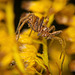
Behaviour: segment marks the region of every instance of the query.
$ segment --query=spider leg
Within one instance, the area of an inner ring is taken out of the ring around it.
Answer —
[[[65,57],[65,51],[64,51],[66,46],[65,40],[61,39],[62,38],[56,37],[54,35],[53,39],[55,39],[59,40],[60,45],[61,43],[62,49],[60,57],[61,57],[63,52],[64,52],[62,61],[61,64],[61,69],[62,71],[63,64]]]
[[[34,14],[32,17],[32,24],[34,25],[36,21],[37,18]]]
[[[34,31],[38,32],[38,27],[39,19],[40,18],[36,17],[36,20],[33,27],[34,27]]]
[[[30,32],[29,35],[30,36],[32,32],[32,28]]]
[[[38,26],[38,22],[39,18],[37,16],[33,15],[31,19],[29,20],[28,24],[30,27],[31,28],[36,32],[37,31],[39,30],[37,30]]]
[[[55,31],[51,33],[49,33],[49,35],[45,38],[47,39],[51,39],[55,37],[52,37],[59,34],[63,31],[60,30],[59,31]]]
[[[53,31],[55,31],[55,26],[51,26],[49,30],[50,33],[51,29]]]
[[[38,35],[38,37],[41,33],[44,20],[44,18],[43,16],[40,20],[38,26],[39,24],[38,29],[38,33],[39,31]]]
[[[44,17],[42,17],[39,21],[38,31],[40,31],[44,21]]]
[[[30,16],[34,15],[30,13],[27,15],[27,16],[20,19],[16,32],[17,34],[18,32],[18,30],[22,22]]]
[[[31,30],[29,34],[29,37],[31,35],[32,31],[32,30],[36,31],[38,26],[38,20],[39,18],[33,15],[32,17],[32,21],[29,21],[28,25],[30,26]],[[35,29],[34,30],[34,28],[35,28]]]
[[[18,36],[17,41],[19,39],[20,31],[24,25],[29,19],[24,20],[23,22],[20,26],[17,31],[18,32]]]
[[[50,34],[52,35],[57,35],[61,33],[62,31],[60,29],[59,31],[55,31]]]
[[[31,30],[29,34],[30,37],[31,34],[33,29],[31,24],[30,23]]]

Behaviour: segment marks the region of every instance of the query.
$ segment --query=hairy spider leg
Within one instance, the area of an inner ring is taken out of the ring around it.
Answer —
[[[42,17],[39,21],[39,25],[38,23],[39,27],[38,25],[38,31],[40,31],[42,27],[44,21],[44,17]]]
[[[35,24],[36,18],[35,17],[32,19],[32,22],[31,21],[30,22],[28,22],[28,24],[30,27],[31,28],[31,31],[30,31],[29,36],[31,35],[33,29],[35,31],[35,29],[33,28]],[[35,19],[34,18],[35,18]],[[33,19],[34,19],[34,20]]]
[[[54,36],[59,34],[63,31],[59,30],[60,31],[55,31],[51,33],[50,32],[46,39],[52,39],[53,37]]]
[[[33,25],[29,24],[31,28],[31,30],[29,34],[29,37],[31,35],[33,28],[32,30],[32,26]]]
[[[54,25],[49,28],[49,32],[52,31],[54,32],[55,30],[55,26]]]
[[[62,31],[60,29],[59,31],[55,31],[50,34],[54,35],[57,35],[61,33]]]
[[[63,45],[65,49],[65,43],[61,38],[57,37],[54,36],[53,39],[55,39],[59,40],[59,41],[62,46],[62,49],[63,47]],[[63,58],[61,64],[61,69],[62,71],[63,63],[65,58],[65,54],[64,52]],[[62,54],[64,50],[64,49],[63,48],[61,53]],[[60,57],[61,56],[63,55],[60,55]]]
[[[20,27],[22,22],[30,16],[32,16],[32,14],[28,13],[30,14],[26,14],[28,15],[20,19],[16,32],[17,34],[19,27]]]
[[[54,37],[52,38],[58,39],[61,45],[62,45],[62,49],[61,53],[60,58],[61,59],[63,51],[64,51],[66,45],[64,40],[58,37]],[[57,35],[61,33],[63,31],[59,30],[61,31],[57,31],[52,33],[53,35]],[[61,64],[62,66],[64,61],[65,55],[65,53],[63,57],[62,64]]]
[[[38,26],[39,24],[38,29],[38,33],[39,31],[38,36],[41,34],[42,28],[44,21],[44,17],[42,17],[39,21],[39,22]]]
[[[38,26],[39,18],[34,15],[33,15],[31,20],[29,21],[28,22],[29,27],[30,25],[31,30],[29,34],[30,37],[31,34],[33,29],[35,32],[38,32],[37,28],[38,30]]]
[[[32,19],[31,18],[28,22],[28,24],[31,29],[31,32],[30,30],[29,37],[31,35],[33,28],[34,24],[36,20],[36,18],[33,14]],[[33,26],[32,27],[32,25],[33,25]]]
[[[34,24],[33,28],[35,32],[38,32],[38,29],[39,19],[40,18],[36,17],[36,20]]]
[[[31,15],[28,19],[24,20],[20,26],[19,26],[17,31],[18,33],[18,38],[16,39],[19,39],[20,31],[24,25],[31,17]],[[22,21],[21,19],[20,23]]]

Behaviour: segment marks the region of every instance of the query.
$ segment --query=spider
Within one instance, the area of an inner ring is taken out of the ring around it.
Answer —
[[[55,26],[51,26],[49,29],[47,26],[48,21],[48,17],[46,18],[46,22],[44,22],[44,17],[41,18],[41,19],[33,14],[34,13],[28,13],[27,15],[20,19],[17,29],[17,32],[15,33],[18,33],[18,40],[19,38],[20,31],[26,22],[27,24],[28,22],[28,25],[31,29],[31,31],[29,35],[30,36],[33,29],[35,32],[38,32],[38,36],[39,35],[43,37],[46,37],[46,39],[50,39],[55,38],[57,37],[54,37],[62,32],[61,30],[57,31],[55,31]]]

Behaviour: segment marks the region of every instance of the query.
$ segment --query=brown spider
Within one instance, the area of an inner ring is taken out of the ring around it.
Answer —
[[[49,28],[46,26],[48,22],[48,18],[46,18],[46,22],[44,22],[44,17],[41,18],[41,19],[33,14],[34,13],[30,13],[28,14],[24,17],[20,19],[17,30],[18,36],[18,40],[19,38],[20,31],[26,22],[27,24],[28,22],[28,26],[31,28],[31,31],[29,35],[31,34],[32,30],[34,30],[34,31],[39,33],[37,34],[43,37],[47,37],[45,38],[48,39],[56,38],[56,35],[60,34],[62,31],[61,30],[57,31],[55,31],[55,26],[52,26]]]

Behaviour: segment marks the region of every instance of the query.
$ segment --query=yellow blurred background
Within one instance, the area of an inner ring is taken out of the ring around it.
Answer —
[[[32,73],[36,70],[31,66],[34,65],[34,59],[29,58],[29,59],[25,57],[26,59],[24,60],[29,60],[31,63],[29,67],[31,67],[26,71],[28,72],[33,68],[33,70],[28,74],[23,74],[25,65],[24,66],[19,55],[19,48],[23,43],[27,44],[27,50],[31,50],[31,51],[32,52],[36,53],[38,51],[40,55],[42,50],[40,44],[32,43],[32,39],[37,39],[38,37],[35,32],[35,36],[33,34],[31,37],[27,37],[29,31],[28,31],[21,35],[25,35],[26,37],[23,36],[23,38],[22,37],[20,42],[20,39],[17,43],[16,39],[16,35],[15,31],[17,28],[19,21],[22,16],[24,17],[24,13],[33,13],[37,16],[41,18],[42,16],[46,17],[47,15],[49,18],[49,20],[48,27],[52,25],[54,25],[56,28],[56,30],[60,30],[64,31],[58,36],[65,40],[66,44],[66,45],[63,52],[62,58],[60,60],[60,55],[62,51],[62,46],[59,40],[53,40],[52,44],[51,41],[52,40],[45,40],[47,41],[48,53],[48,57],[50,69],[51,75],[60,75],[59,72],[61,68],[61,64],[65,53],[65,56],[63,64],[62,75],[75,75],[75,5],[74,0],[40,0],[36,1],[28,0],[0,0],[0,68],[0,75],[37,75],[34,73]],[[16,64],[19,64],[17,68],[19,69],[14,68],[14,66],[10,67],[7,66],[15,59]],[[28,27],[26,23],[22,30],[28,29]],[[45,74],[39,74],[38,72],[38,75],[47,75]],[[26,38],[26,40],[22,40],[24,41],[21,40],[25,38]],[[22,52],[20,55],[23,57]],[[32,55],[36,56],[35,55],[35,54],[31,54]],[[18,47],[18,43],[19,41],[19,45]],[[37,51],[36,51],[33,51],[36,50],[37,49]],[[41,60],[40,60],[41,62],[43,61]],[[36,47],[36,49],[35,48],[33,47]],[[41,50],[41,51],[39,51],[38,50]],[[30,54],[29,52],[26,53],[28,53]],[[29,38],[29,42],[28,40]],[[32,49],[35,49],[33,50]],[[40,68],[39,69],[40,71]]]

